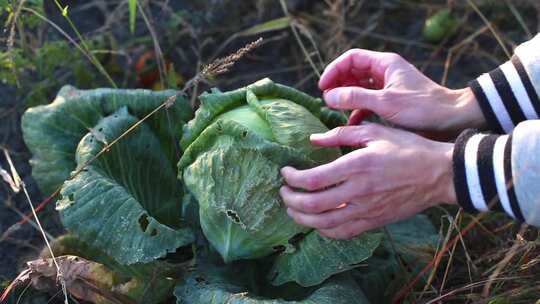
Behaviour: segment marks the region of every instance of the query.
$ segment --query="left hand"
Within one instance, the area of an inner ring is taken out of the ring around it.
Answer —
[[[387,121],[402,128],[417,132],[426,132],[431,136],[446,138],[454,138],[466,128],[482,128],[487,124],[477,100],[471,89],[467,88],[455,90],[444,87],[431,80],[410,63],[398,54],[385,52],[379,52],[362,49],[351,49],[340,56],[326,67],[319,81],[319,87],[324,93],[324,98],[328,107],[338,109],[346,109],[353,110],[350,117],[350,124],[358,124],[365,112],[372,112]]]
[[[356,126],[339,127],[323,134],[313,134],[311,140],[313,144],[330,147],[341,146],[362,147],[345,155],[330,163],[306,170],[297,170],[291,167],[283,167],[281,172],[287,184],[280,189],[280,194],[287,207],[288,214],[299,224],[317,229],[323,236],[340,239],[349,239],[361,233],[411,216],[439,203],[456,203],[453,181],[452,156],[453,144],[433,141],[409,132],[386,127],[373,123]],[[295,189],[302,189],[310,192],[299,191]]]

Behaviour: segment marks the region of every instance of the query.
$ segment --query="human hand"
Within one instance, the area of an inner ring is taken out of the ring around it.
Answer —
[[[480,128],[486,123],[480,108],[470,88],[454,90],[438,85],[424,75],[411,64],[397,54],[377,52],[360,49],[351,49],[343,54],[327,66],[319,82],[320,89],[324,91],[324,99],[330,108],[355,110],[351,115],[349,124],[358,124],[367,110],[372,111],[384,119],[406,129],[417,131],[423,131],[456,135],[466,128]]]
[[[287,207],[288,214],[299,224],[317,229],[324,236],[340,239],[348,239],[363,232],[406,218],[434,205],[442,202],[451,204],[456,202],[453,183],[452,155],[453,144],[433,141],[406,131],[394,129],[372,123],[355,126],[340,127],[323,134],[314,134],[311,139],[312,143],[326,147],[341,146],[363,147],[345,155],[330,163],[306,170],[297,170],[291,167],[282,168],[281,173],[287,184],[280,189],[280,194]],[[295,189],[303,189],[311,192],[302,192]]]

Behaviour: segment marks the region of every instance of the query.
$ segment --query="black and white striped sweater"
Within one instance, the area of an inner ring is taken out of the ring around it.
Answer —
[[[533,39],[518,46],[512,59],[489,73],[484,74],[469,84],[474,93],[491,130],[495,134],[485,134],[472,130],[466,130],[457,139],[454,152],[454,180],[458,202],[468,212],[485,212],[491,210],[499,210],[505,212],[514,218],[532,225],[540,226],[540,34]]]

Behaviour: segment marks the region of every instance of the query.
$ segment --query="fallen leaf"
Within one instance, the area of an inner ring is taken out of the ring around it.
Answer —
[[[135,301],[123,294],[113,291],[114,284],[117,280],[116,274],[101,264],[71,255],[55,257],[68,292],[73,296],[78,299],[98,304],[104,303],[131,304],[137,303]],[[52,258],[47,258],[26,262],[27,269],[23,270],[17,277],[5,290],[0,299],[2,303],[12,291],[17,287],[30,283],[32,287],[38,290],[56,293],[59,287],[58,284],[57,269]]]
[[[15,193],[18,193],[20,191],[20,187],[13,179],[9,173],[0,166],[0,175],[2,178],[10,187]]]

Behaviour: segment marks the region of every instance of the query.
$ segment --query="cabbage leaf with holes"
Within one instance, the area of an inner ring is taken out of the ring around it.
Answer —
[[[180,128],[192,115],[191,108],[185,99],[179,96],[173,106],[150,117],[135,128],[101,155],[97,157],[107,144],[111,143],[169,98],[176,95],[176,91],[121,90],[111,89],[79,90],[66,85],[51,104],[30,109],[23,115],[22,124],[24,138],[33,155],[31,162],[34,176],[44,194],[49,194],[61,185],[60,197],[57,206],[62,222],[67,229],[83,241],[107,254],[121,264],[148,263],[194,241],[193,233],[182,220],[181,209],[184,195],[182,185],[176,178],[175,164],[179,157],[179,149],[176,144]]]
[[[155,92],[147,90],[131,90],[109,89],[79,90],[72,86],[66,85],[61,89],[52,103],[47,105],[29,108],[22,117],[22,123],[23,138],[32,154],[30,162],[32,166],[32,174],[44,195],[52,194],[69,177],[71,172],[76,166],[75,153],[80,140],[103,118],[112,114],[122,107],[127,107],[128,112],[139,119],[148,114],[168,98],[178,93],[172,90]],[[175,145],[175,139],[184,123],[191,119],[193,113],[186,99],[179,96],[173,106],[164,111],[159,111],[144,121],[160,141],[160,148],[171,162],[176,162],[178,155]]]

